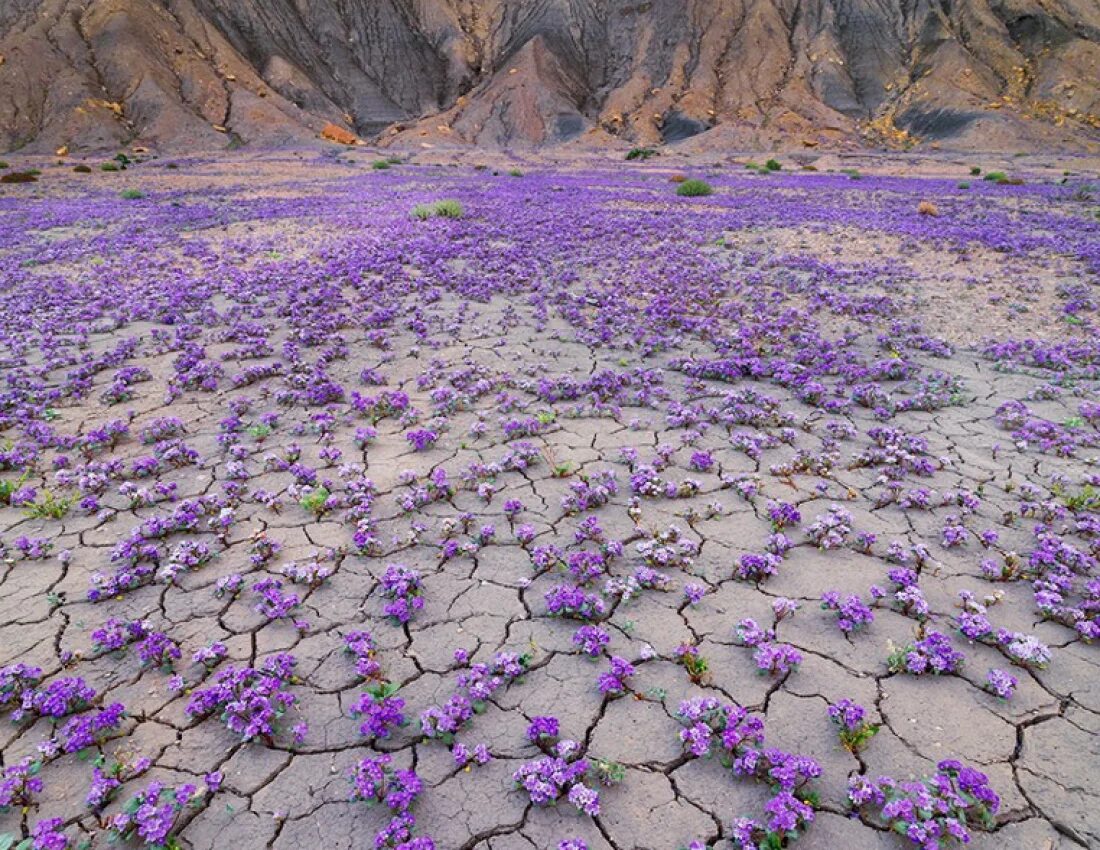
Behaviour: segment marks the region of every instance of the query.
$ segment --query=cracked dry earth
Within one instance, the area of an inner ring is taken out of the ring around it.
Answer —
[[[1099,347],[1093,335],[1100,231],[1070,184],[977,185],[967,193],[952,180],[711,174],[713,197],[681,199],[660,170],[531,171],[518,177],[473,170],[266,157],[247,176],[219,161],[153,162],[85,179],[53,171],[0,197],[2,298],[0,680],[3,792],[0,831],[34,846],[234,848],[652,848],[952,846],[951,829],[970,833],[973,848],[1100,848],[1100,681],[1094,637],[1100,635]],[[889,805],[939,775],[922,793],[955,801],[935,818]],[[411,207],[448,197],[462,202],[463,217],[414,220]],[[828,713],[846,699],[864,709],[848,727]],[[368,807],[375,784],[387,781],[388,798]],[[924,198],[938,204],[938,217],[916,213]]]

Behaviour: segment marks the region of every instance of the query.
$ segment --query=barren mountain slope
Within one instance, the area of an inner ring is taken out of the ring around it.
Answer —
[[[530,146],[574,140],[599,144],[614,139],[646,144],[680,140],[722,126],[691,143],[706,148],[864,140],[897,144],[935,140],[949,146],[1017,150],[1051,146],[1081,148],[1100,143],[1100,4],[1093,0],[348,0],[0,0],[0,148],[111,147],[127,143],[194,149],[245,143],[268,145],[312,139],[328,122],[389,142]]]

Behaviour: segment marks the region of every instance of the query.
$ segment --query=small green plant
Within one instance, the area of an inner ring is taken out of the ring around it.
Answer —
[[[677,188],[676,195],[684,197],[698,197],[713,195],[713,187],[705,181],[698,179],[689,179],[680,183]]]
[[[1086,485],[1077,493],[1066,494],[1061,497],[1066,507],[1075,512],[1092,512],[1100,509],[1100,490],[1092,485]]]
[[[12,495],[19,490],[27,479],[27,475],[25,474],[17,480],[0,480],[0,504],[5,505],[10,504]]]
[[[970,176],[976,176],[980,175],[982,171],[981,167],[977,166],[972,166],[970,169]]]
[[[464,214],[464,210],[461,204],[457,200],[449,199],[439,201],[435,205],[435,215],[441,217],[453,219],[458,219],[462,218]]]
[[[384,159],[379,159],[372,162],[372,169],[377,170],[386,170],[390,168],[390,164],[388,160]]]
[[[122,191],[120,195],[123,199],[134,200],[145,198],[145,193],[138,189],[131,188]]]
[[[840,171],[847,175],[850,179],[855,180],[862,179],[862,175],[858,169],[852,168],[845,168]]]
[[[596,774],[603,785],[615,785],[624,781],[626,776],[626,771],[625,766],[619,763],[603,759],[596,758],[592,759]]]
[[[516,177],[523,177],[523,171],[517,168],[513,168],[508,171],[509,176]]]
[[[120,170],[118,165],[113,162],[106,162],[100,165],[100,169],[105,172],[116,172]]]
[[[966,181],[962,181],[957,184],[957,188],[964,190],[971,189],[971,183]]]
[[[386,160],[389,164],[394,165],[402,164],[403,160],[399,157],[394,155],[387,158]]]
[[[411,213],[412,217],[422,221],[435,217],[455,219],[461,219],[464,214],[464,209],[459,201],[451,199],[446,199],[430,204],[419,204],[414,207]]]
[[[247,433],[257,442],[261,442],[269,436],[272,432],[271,426],[263,423],[259,423],[251,426],[247,429]]]
[[[840,728],[838,735],[841,744],[850,752],[855,754],[864,749],[880,728],[879,724],[862,723],[853,729]]]
[[[646,147],[637,147],[630,150],[626,155],[625,159],[628,161],[641,160],[643,161],[659,155],[655,149]]]
[[[73,171],[76,173],[87,174],[92,172],[92,169],[88,165],[84,164],[79,164],[73,167]]]
[[[0,169],[6,169],[10,167],[9,163],[5,161],[1,160],[0,161]]]
[[[65,498],[59,498],[50,491],[46,491],[41,501],[33,503],[27,507],[25,513],[29,518],[38,519],[46,518],[61,519],[67,514],[74,501],[73,497]]]
[[[552,466],[551,473],[554,478],[564,478],[569,477],[574,474],[575,469],[571,461],[565,461],[563,462],[557,462]]]
[[[708,659],[704,656],[693,653],[686,653],[681,656],[681,661],[688,675],[690,681],[699,685],[704,685],[709,681],[710,675]]]
[[[327,511],[327,502],[331,494],[328,489],[322,486],[318,486],[301,498],[300,503],[302,508],[320,518]]]
[[[764,168],[769,171],[778,171],[782,169],[782,164],[777,160],[773,158],[769,158],[764,164]]]

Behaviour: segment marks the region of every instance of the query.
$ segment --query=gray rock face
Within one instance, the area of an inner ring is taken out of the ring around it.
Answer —
[[[110,147],[129,142],[179,148],[216,147],[232,141],[274,145],[314,137],[326,122],[398,143],[443,141],[484,145],[538,145],[577,139],[652,144],[689,138],[705,148],[867,140],[905,145],[917,139],[1008,150],[1046,146],[1086,148],[1100,141],[1100,7],[1092,0],[973,0],[894,2],[883,0],[415,0],[317,0],[10,0],[0,5],[0,148]]]

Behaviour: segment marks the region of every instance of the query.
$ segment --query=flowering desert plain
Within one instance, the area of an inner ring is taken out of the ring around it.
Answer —
[[[1100,181],[1074,166],[945,161],[928,173],[799,168],[791,162],[680,166],[651,162],[443,164],[348,151],[235,159],[192,158],[45,166],[35,181],[0,188],[0,848],[404,848],[410,850],[608,850],[984,848],[1100,848]]]

